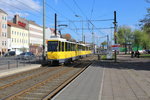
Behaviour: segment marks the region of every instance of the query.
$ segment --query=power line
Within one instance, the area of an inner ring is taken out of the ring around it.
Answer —
[[[22,9],[17,7],[5,2],[2,1],[0,2],[5,3],[10,6],[16,9],[23,11]],[[40,19],[39,16],[35,15],[34,14],[34,17],[37,16],[35,17]],[[26,11],[24,11],[30,13],[33,17],[33,13]],[[41,15],[40,17],[42,17]]]
[[[100,30],[104,29],[102,30],[109,29],[113,29],[115,27],[109,27],[105,28],[90,28],[91,31],[92,29],[95,30]],[[78,30],[83,30],[81,29],[85,30],[89,30],[89,28],[75,28]]]
[[[28,5],[18,0],[17,1],[19,2],[25,6],[26,6],[35,11],[39,13],[40,15],[41,13],[41,12],[35,9],[34,9]],[[45,16],[49,18],[51,16],[47,16],[47,15]]]
[[[88,19],[86,15],[78,5],[76,1],[74,0],[73,1],[76,6],[80,11],[82,14],[83,15],[87,18],[85,19]]]
[[[93,2],[92,6],[90,19],[92,18],[94,8],[95,2],[95,0],[93,0]]]
[[[98,19],[96,20],[90,20],[90,21],[94,22],[95,21],[111,21],[115,19]],[[89,22],[89,20],[80,20],[81,21],[77,20],[72,20],[72,22]],[[68,22],[66,21],[58,21],[61,22]]]
[[[46,2],[47,7],[48,7],[54,11],[59,14],[70,22],[72,22],[75,27],[76,27],[75,23],[64,15],[55,9],[50,5],[47,3]],[[77,34],[76,31],[75,33]]]
[[[76,12],[64,1],[66,0],[63,0],[63,1],[66,6],[67,7],[68,7],[71,12],[75,15],[76,15]]]

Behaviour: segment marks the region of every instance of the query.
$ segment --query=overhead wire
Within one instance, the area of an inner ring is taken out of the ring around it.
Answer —
[[[90,20],[91,20],[93,13],[94,10],[95,0],[93,0],[92,8],[91,11]]]
[[[22,2],[19,0],[17,0],[17,1],[25,6],[26,6],[38,13],[41,14],[41,12],[37,10],[32,8],[32,7],[28,5],[23,2]],[[51,16],[46,15],[46,17],[50,18],[49,17]]]
[[[10,4],[6,2],[1,1],[2,3],[6,3],[7,5],[12,7],[18,10],[26,12],[30,14],[32,15],[30,16],[33,16],[39,19],[40,19],[39,16],[35,15],[32,13],[28,11],[22,10],[22,9]],[[41,15],[40,17],[42,17]]]
[[[54,11],[59,14],[70,22],[72,22],[72,23],[75,27],[76,29],[76,26],[74,22],[61,13],[55,9],[50,5],[47,3],[46,2],[47,7],[48,7]],[[77,34],[76,31],[75,33]]]

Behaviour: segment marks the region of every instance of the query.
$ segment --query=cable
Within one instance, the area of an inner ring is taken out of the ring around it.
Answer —
[[[90,20],[91,20],[93,13],[95,2],[95,0],[93,0],[93,2],[91,12]]]
[[[63,0],[63,1],[66,6],[67,7],[68,7],[71,12],[75,15],[76,15],[76,12],[64,1],[66,0]]]
[[[71,20],[65,16],[61,13],[59,12],[51,6],[50,5],[46,3],[47,7],[48,7],[57,13],[59,13],[59,14],[70,22],[72,22],[72,24],[76,27],[75,23]],[[77,34],[77,33],[76,32],[76,34]]]
[[[41,13],[41,12],[35,9],[34,9],[26,4],[18,0],[17,1],[19,2],[25,6],[26,6],[35,11],[39,13],[40,15]],[[49,18],[51,16],[47,16],[47,15],[45,16]]]
[[[14,8],[22,11],[23,10],[17,7],[12,5],[2,1],[0,2],[5,3],[10,6]],[[29,13],[33,16],[34,15],[30,12],[27,13]],[[35,16],[38,18],[39,18],[39,16]],[[26,10],[25,12],[27,12]],[[40,17],[41,17],[41,16],[40,15]]]

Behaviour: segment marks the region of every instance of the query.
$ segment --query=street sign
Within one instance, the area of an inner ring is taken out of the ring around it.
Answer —
[[[120,44],[115,44],[110,47],[112,47],[112,51],[113,50],[119,51]]]

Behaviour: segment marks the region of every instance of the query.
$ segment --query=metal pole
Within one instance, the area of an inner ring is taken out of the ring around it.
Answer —
[[[45,0],[43,0],[43,61],[45,61],[45,12],[46,14],[45,9]]]
[[[109,47],[109,36],[107,34],[107,51]]]
[[[57,14],[55,12],[55,36],[57,36]]]
[[[84,37],[83,30],[83,19],[82,21],[82,41],[84,41]]]
[[[116,38],[117,32],[117,27],[116,23],[117,25],[116,16],[116,11],[114,11],[114,41],[116,45],[117,43],[117,36]],[[115,62],[117,62],[117,51],[115,49]]]
[[[43,62],[45,59],[45,0],[43,0]]]
[[[84,44],[85,42],[85,34],[84,36]]]

